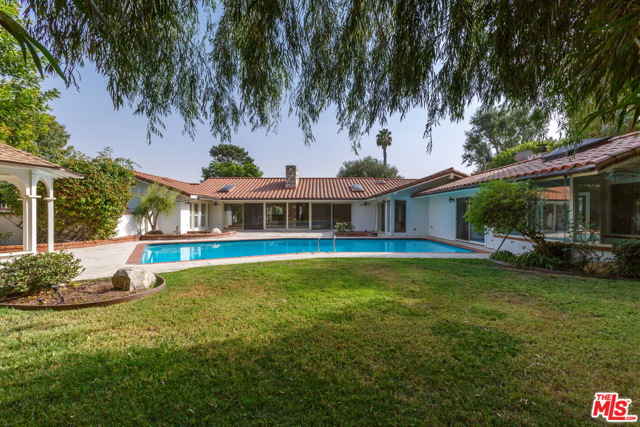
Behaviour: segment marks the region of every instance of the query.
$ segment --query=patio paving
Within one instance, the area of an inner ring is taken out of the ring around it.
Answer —
[[[303,259],[328,258],[425,258],[461,258],[478,259],[487,258],[489,253],[361,253],[311,253],[272,255],[251,257],[219,259],[153,264],[144,264],[145,268],[154,273],[178,271],[190,268],[214,265],[220,265]],[[128,242],[108,245],[69,250],[81,260],[82,266],[87,269],[77,278],[81,280],[110,277],[120,268],[127,266],[126,262],[133,251],[141,242]],[[240,232],[235,236],[225,238],[215,239],[216,242],[220,241],[277,238],[315,238],[319,235],[323,238],[332,238],[332,232],[286,232],[282,231],[272,232],[259,231],[261,232]],[[211,241],[213,239],[172,240],[171,243]],[[465,245],[456,241],[456,245],[463,246],[473,249],[487,249],[473,245]],[[151,244],[168,241],[161,241],[147,242]]]

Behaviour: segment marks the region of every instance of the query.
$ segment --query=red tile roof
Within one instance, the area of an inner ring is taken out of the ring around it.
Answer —
[[[446,169],[422,178],[416,180],[412,180],[408,183],[382,192],[377,194],[377,196],[380,196],[405,189],[413,186],[422,184],[427,182],[433,180],[452,174],[460,178],[468,177],[469,175],[465,173],[458,171],[452,167],[447,169]]]
[[[200,186],[213,198],[243,200],[252,199],[287,200],[358,200],[367,199],[387,190],[415,182],[415,179],[384,179],[385,184],[378,184],[376,178],[300,178],[297,188],[285,188],[285,178],[210,178]],[[353,192],[350,186],[355,184],[361,185],[364,190],[363,192]],[[218,190],[227,185],[235,185],[230,192],[222,192]]]
[[[410,184],[416,181],[415,179],[384,179],[385,184],[378,184],[378,179],[374,178],[300,178],[297,188],[285,188],[285,178],[211,178],[203,183],[194,184],[136,171],[135,174],[138,179],[149,183],[157,182],[162,185],[179,190],[185,195],[189,196],[193,195],[215,199],[234,200],[356,200],[368,199],[382,192]],[[364,192],[353,192],[350,187],[355,184],[363,186]],[[234,185],[233,189],[228,192],[222,192],[218,190],[227,185]]]
[[[203,196],[205,195],[199,188],[199,184],[193,184],[180,181],[165,177],[158,176],[145,173],[137,171],[133,171],[137,179],[150,183],[156,182],[162,185],[179,190],[183,194],[188,196],[193,195]]]
[[[411,197],[418,197],[430,194],[445,192],[465,187],[472,186],[485,182],[502,178],[506,179],[526,177],[535,178],[548,173],[557,172],[568,175],[583,171],[585,167],[592,167],[599,171],[612,165],[640,155],[640,132],[635,132],[616,137],[602,144],[586,148],[574,154],[550,160],[540,157],[522,161],[518,163],[482,172],[473,175],[441,186],[414,193]]]

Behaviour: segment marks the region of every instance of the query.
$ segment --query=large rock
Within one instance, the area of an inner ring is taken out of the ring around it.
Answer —
[[[213,228],[211,231],[212,234],[220,234],[222,233],[220,229],[216,228]]]
[[[148,289],[154,285],[156,280],[155,275],[148,271],[146,268],[138,266],[132,266],[130,267],[125,267],[118,270],[113,276],[111,280],[113,287],[119,290],[131,291],[136,290],[144,290]]]

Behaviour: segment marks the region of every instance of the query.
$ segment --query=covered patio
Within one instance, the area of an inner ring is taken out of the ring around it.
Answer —
[[[37,252],[37,199],[41,197],[37,193],[37,186],[41,181],[46,188],[47,214],[47,251],[54,251],[54,194],[53,183],[55,179],[75,178],[79,179],[84,177],[80,174],[67,170],[58,165],[26,152],[5,144],[0,143],[0,180],[13,184],[20,193],[23,210],[22,241],[23,251],[9,254],[4,254],[0,256],[14,256]]]

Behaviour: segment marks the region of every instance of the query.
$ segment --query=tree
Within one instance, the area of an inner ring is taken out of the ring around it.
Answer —
[[[49,101],[60,96],[56,90],[52,90],[43,92],[40,87],[41,79],[37,74],[30,61],[25,62],[19,48],[14,39],[0,29],[0,142],[7,144],[34,154],[39,154],[34,142],[40,134],[45,133],[52,118],[47,112],[49,111]],[[16,17],[18,13],[17,3],[7,3],[1,2],[0,11],[11,17]]]
[[[224,163],[230,161],[237,165],[243,166],[249,163],[254,163],[254,159],[250,157],[246,150],[238,146],[230,144],[221,144],[212,147],[210,151],[210,155],[213,159],[214,162]]]
[[[345,161],[339,171],[336,177],[362,177],[385,178],[403,178],[399,174],[398,169],[394,166],[390,165],[386,165],[377,159],[370,156],[352,161]]]
[[[553,257],[542,231],[542,225],[536,215],[543,202],[541,191],[531,185],[530,181],[507,181],[501,179],[487,182],[480,185],[478,190],[470,199],[470,206],[464,217],[473,226],[475,231],[485,234],[490,231],[494,234],[500,234],[504,237],[498,249],[499,251],[508,236],[514,231],[520,233],[525,239],[531,243],[543,254]]]
[[[356,149],[362,135],[377,125],[384,125],[392,113],[403,115],[416,106],[425,109],[425,137],[441,119],[462,120],[465,107],[477,99],[487,108],[506,99],[519,104],[542,106],[546,112],[572,115],[590,98],[594,106],[581,125],[607,114],[637,117],[640,113],[640,53],[637,30],[640,3],[616,0],[550,2],[546,0],[466,0],[407,2],[392,0],[383,3],[367,0],[356,2],[268,0],[257,2],[238,1],[116,0],[22,0],[23,9],[32,19],[23,34],[0,16],[0,24],[36,57],[39,49],[27,36],[41,42],[65,66],[64,74],[73,85],[77,68],[91,60],[106,80],[115,108],[132,103],[137,113],[147,116],[149,136],[162,130],[162,118],[173,112],[183,116],[187,133],[193,134],[197,121],[208,120],[213,135],[225,142],[245,122],[255,129],[273,129],[278,123],[283,105],[297,116],[306,143],[313,142],[312,126],[327,108],[336,108],[339,128],[347,130]]]
[[[52,117],[48,124],[48,128],[46,132],[41,133],[37,138],[35,142],[39,156],[54,163],[61,163],[66,159],[74,156],[75,150],[73,146],[67,146],[70,136],[66,129],[65,125],[61,124],[53,117]]]
[[[376,137],[377,146],[382,147],[383,151],[383,162],[386,167],[387,164],[387,152],[386,150],[388,146],[391,146],[392,141],[391,132],[387,129],[383,129],[379,131]]]
[[[541,142],[537,141],[528,141],[511,148],[509,148],[503,151],[493,158],[487,165],[487,169],[492,169],[516,163],[514,156],[518,153],[525,150],[530,150],[537,154],[540,152],[540,148]],[[548,152],[552,151],[562,145],[562,142],[554,139],[544,140],[543,144],[545,145]]]
[[[545,139],[548,132],[548,117],[539,110],[534,110],[524,107],[515,107],[507,105],[500,108],[478,109],[470,119],[471,130],[465,132],[466,139],[463,148],[463,162],[468,166],[475,166],[477,170],[485,170],[493,158],[502,152],[526,141]]]
[[[179,196],[180,192],[158,184],[154,182],[151,186],[147,187],[146,192],[138,194],[139,200],[139,204],[135,209],[133,213],[138,220],[147,220],[151,226],[152,230],[149,234],[164,234],[157,227],[158,219],[162,216],[168,216],[174,213],[177,208],[176,200]]]
[[[133,171],[135,164],[127,159],[113,157],[111,149],[107,148],[93,158],[80,154],[65,160],[60,165],[67,169],[82,174],[84,179],[59,179],[54,181],[55,205],[55,237],[59,240],[63,231],[71,227],[82,229],[78,238],[95,240],[106,239],[114,236],[119,222],[131,197],[131,189],[135,183]],[[41,197],[37,200],[38,241],[46,240],[47,218],[46,192],[43,184],[38,184],[38,193]],[[3,189],[2,194],[11,215],[22,217],[22,203],[18,199],[20,195],[16,188],[12,186]]]
[[[220,144],[217,146],[213,146],[209,152],[213,160],[208,167],[202,168],[203,181],[213,177],[261,177],[264,173],[254,164],[254,160],[249,156],[247,151],[240,147],[229,144]]]

